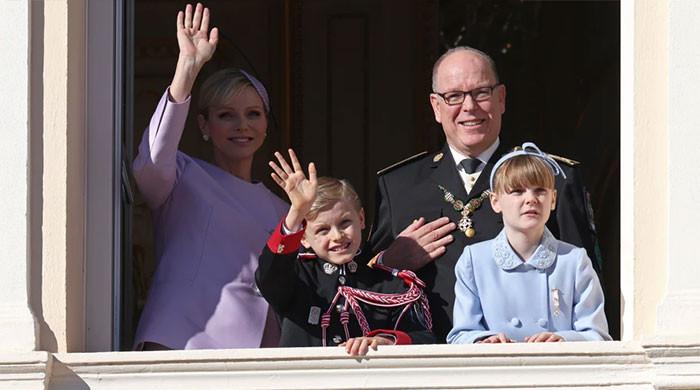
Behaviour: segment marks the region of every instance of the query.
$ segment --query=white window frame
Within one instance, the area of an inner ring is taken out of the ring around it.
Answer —
[[[120,177],[116,162],[121,161],[121,149],[118,142],[123,128],[120,109],[122,85],[122,44],[120,36],[123,24],[117,21],[123,20],[121,0],[88,0],[86,4],[87,19],[86,110],[87,136],[86,145],[88,158],[86,170],[87,205],[86,222],[85,306],[85,351],[109,351],[118,348],[118,313],[120,294],[116,280],[121,249],[120,236]]]
[[[622,0],[620,4],[620,125],[620,289],[620,340],[632,340],[634,336],[634,304],[624,305],[626,297],[628,301],[634,298],[634,199],[634,82],[635,75],[634,62],[634,27],[635,23],[634,2]]]

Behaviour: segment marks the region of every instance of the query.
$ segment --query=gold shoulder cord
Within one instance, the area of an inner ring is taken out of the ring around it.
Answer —
[[[456,199],[452,193],[439,184],[438,187],[442,190],[444,195],[443,199],[452,205],[455,210],[461,214],[461,217],[458,223],[458,228],[469,238],[474,237],[476,233],[471,216],[476,210],[480,208],[484,200],[488,198],[490,194],[490,190],[485,190],[478,196],[473,198],[466,203],[459,199]]]

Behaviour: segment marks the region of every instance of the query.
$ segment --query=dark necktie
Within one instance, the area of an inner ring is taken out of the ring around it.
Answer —
[[[460,164],[463,167],[467,174],[471,174],[475,173],[481,162],[479,159],[472,159],[468,158],[461,161]]]

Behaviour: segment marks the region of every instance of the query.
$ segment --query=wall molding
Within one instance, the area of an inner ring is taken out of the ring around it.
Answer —
[[[35,352],[13,353],[0,353],[0,388],[4,389],[39,390],[46,390],[51,370],[51,364],[53,357],[50,353],[41,351]]]
[[[196,388],[219,389],[440,389],[526,388],[550,389],[557,388],[579,389],[601,387],[616,389],[677,389],[700,388],[700,341],[655,339],[644,342],[611,342],[487,345],[435,345],[384,347],[362,359],[349,358],[341,348],[291,348],[185,351],[78,353],[36,353],[31,361],[26,354],[0,355],[0,388],[27,373],[39,383],[42,375],[50,375],[48,390],[81,389],[187,389]],[[41,361],[40,356],[51,357]]]

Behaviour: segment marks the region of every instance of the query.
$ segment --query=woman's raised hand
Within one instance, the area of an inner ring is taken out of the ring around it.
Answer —
[[[189,95],[197,75],[206,62],[212,58],[218,42],[218,28],[213,28],[209,32],[209,22],[210,16],[209,9],[204,7],[200,2],[193,8],[191,4],[187,4],[184,11],[179,11],[177,17],[177,39],[180,52],[176,70],[170,90],[171,97],[177,102],[183,102]]]
[[[285,221],[286,227],[292,231],[297,231],[306,215],[310,209],[316,196],[317,186],[317,173],[314,163],[309,163],[308,170],[309,177],[307,178],[296,155],[292,149],[289,149],[289,155],[291,166],[287,162],[281,153],[275,151],[275,156],[278,162],[270,161],[269,164],[273,171],[271,175],[273,179],[287,194],[292,205]]]
[[[179,10],[177,17],[177,38],[181,56],[188,58],[201,67],[205,63],[210,60],[216,48],[218,40],[218,28],[212,28],[211,33],[208,32],[209,24],[209,9],[204,7],[201,3],[197,3],[193,14],[193,8],[191,4],[187,4],[184,12]]]

